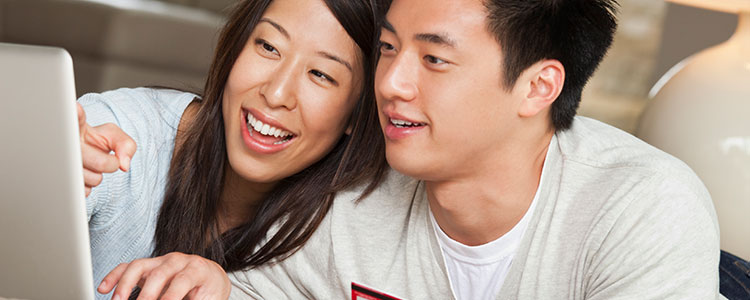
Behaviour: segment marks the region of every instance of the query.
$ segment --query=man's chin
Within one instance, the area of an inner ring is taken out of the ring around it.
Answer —
[[[431,170],[434,168],[434,164],[429,164],[422,154],[420,155],[416,153],[409,153],[405,155],[402,153],[393,153],[396,151],[386,151],[386,156],[388,164],[395,170],[404,175],[421,180],[430,180],[435,174],[431,174]]]

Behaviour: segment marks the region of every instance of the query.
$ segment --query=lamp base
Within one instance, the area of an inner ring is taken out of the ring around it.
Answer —
[[[642,114],[636,135],[645,141],[677,157],[687,163],[705,183],[712,196],[719,220],[721,231],[721,247],[746,259],[750,257],[750,163],[750,14],[741,14],[738,30],[730,40],[722,44],[703,51],[680,63],[657,84],[658,91]]]

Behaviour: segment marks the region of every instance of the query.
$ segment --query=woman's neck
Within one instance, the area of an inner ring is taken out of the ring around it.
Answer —
[[[221,233],[245,223],[249,220],[254,217],[264,198],[266,198],[277,183],[260,183],[247,181],[236,173],[227,162],[223,187],[217,214]]]

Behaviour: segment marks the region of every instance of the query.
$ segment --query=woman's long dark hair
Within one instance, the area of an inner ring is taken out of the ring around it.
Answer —
[[[225,169],[228,165],[222,110],[223,91],[231,69],[260,18],[272,0],[247,0],[238,4],[221,33],[197,114],[184,135],[183,143],[177,147],[169,172],[164,201],[157,222],[153,255],[157,256],[176,251],[199,255],[218,262],[227,272],[251,268],[275,259],[283,259],[294,253],[309,239],[329,210],[336,192],[360,184],[367,184],[363,196],[369,194],[383,178],[386,168],[383,137],[379,126],[373,92],[373,81],[379,26],[375,20],[385,10],[377,4],[388,0],[323,0],[329,9],[359,47],[363,55],[364,76],[363,89],[352,114],[352,133],[341,138],[330,153],[304,170],[281,181],[262,202],[251,220],[222,234],[218,225],[219,203],[224,182]],[[274,231],[270,237],[265,235],[273,225]]]

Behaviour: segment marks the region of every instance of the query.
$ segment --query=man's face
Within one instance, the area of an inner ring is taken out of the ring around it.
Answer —
[[[503,87],[502,56],[500,45],[487,29],[486,10],[481,0],[395,0],[386,16],[387,24],[382,30],[381,57],[378,64],[375,85],[381,126],[386,138],[386,155],[391,166],[402,173],[424,180],[435,181],[449,180],[471,175],[488,168],[486,162],[514,153],[504,153],[504,145],[515,142],[513,133],[519,128],[518,115],[519,97]]]

